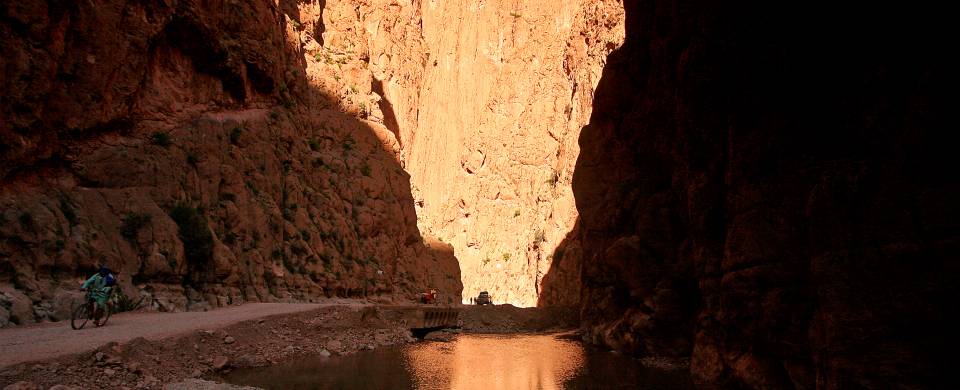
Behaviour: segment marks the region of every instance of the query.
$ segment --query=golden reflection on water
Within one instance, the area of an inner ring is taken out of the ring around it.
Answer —
[[[579,343],[558,338],[552,335],[519,335],[501,336],[491,335],[475,337],[460,337],[439,347],[430,343],[419,344],[403,350],[404,363],[418,389],[489,390],[562,389],[564,382],[574,377],[585,363],[585,350]]]

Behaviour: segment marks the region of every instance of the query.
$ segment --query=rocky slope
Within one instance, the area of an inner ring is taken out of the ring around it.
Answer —
[[[66,317],[80,280],[102,263],[118,271],[123,292],[162,310],[197,309],[246,301],[310,300],[325,296],[374,296],[405,301],[427,286],[437,286],[449,301],[461,295],[460,271],[449,245],[420,237],[408,177],[399,162],[400,145],[389,126],[409,119],[408,107],[383,105],[384,96],[371,91],[380,84],[386,96],[401,94],[406,73],[391,70],[395,62],[411,61],[405,55],[392,60],[389,53],[405,50],[406,27],[418,25],[418,8],[393,2],[327,4],[260,1],[246,2],[63,2],[27,1],[0,5],[0,164],[0,326]],[[361,23],[358,11],[380,15],[380,27]],[[388,80],[378,84],[374,75]]]
[[[550,256],[564,235],[572,229],[577,217],[570,182],[578,151],[577,139],[591,112],[592,96],[608,54],[623,41],[623,11],[620,1],[460,1],[425,1],[422,6],[424,64],[419,96],[420,106],[416,127],[401,130],[405,166],[409,170],[418,207],[419,227],[451,244],[460,262],[464,283],[464,303],[486,289],[496,302],[525,306],[536,305],[541,294],[542,278],[557,262]],[[578,299],[578,269],[566,271],[568,286],[550,293],[550,303],[570,304]]]
[[[956,297],[960,182],[951,170],[958,163],[948,139],[952,62],[943,50],[947,23],[935,9],[837,6],[782,10],[765,3],[725,4],[693,1],[626,1],[626,42],[610,56],[597,92],[590,124],[582,130],[573,187],[581,222],[565,242],[582,243],[583,327],[589,340],[638,355],[692,355],[691,372],[702,385],[755,389],[954,388],[957,380],[947,375],[955,346]]]

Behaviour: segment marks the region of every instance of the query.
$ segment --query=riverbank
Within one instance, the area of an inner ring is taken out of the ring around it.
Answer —
[[[325,306],[307,311],[279,314],[218,327],[212,322],[174,336],[153,339],[140,337],[124,342],[109,342],[85,351],[59,357],[12,365],[0,368],[0,388],[19,383],[46,389],[57,385],[66,386],[144,389],[158,389],[175,382],[204,384],[200,381],[182,382],[186,379],[214,377],[238,368],[263,367],[310,356],[341,355],[417,341],[410,332],[400,310],[360,303]],[[548,310],[507,306],[464,306],[460,317],[462,330],[469,333],[505,333],[555,331],[570,325],[568,321],[555,321],[562,317]],[[101,329],[70,331],[71,337],[82,338],[97,332],[108,332],[120,330],[123,325],[112,323]],[[173,320],[180,317],[170,315],[156,317],[159,322]],[[164,326],[175,327],[184,325],[171,323]],[[68,327],[67,323],[59,323],[55,326]],[[203,314],[217,316],[215,311]]]

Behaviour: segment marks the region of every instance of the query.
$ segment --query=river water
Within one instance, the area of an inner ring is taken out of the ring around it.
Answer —
[[[338,357],[304,359],[264,368],[236,370],[221,379],[232,384],[255,386],[267,389],[459,389],[467,390],[580,389],[693,389],[685,370],[669,371],[647,368],[633,358],[584,346],[581,342],[556,335],[460,335],[452,342],[423,342],[379,349]]]

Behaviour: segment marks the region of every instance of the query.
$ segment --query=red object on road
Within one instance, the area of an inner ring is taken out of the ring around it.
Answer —
[[[431,289],[428,291],[420,294],[420,302],[424,304],[431,304],[435,303],[437,294],[437,290],[435,289]]]

